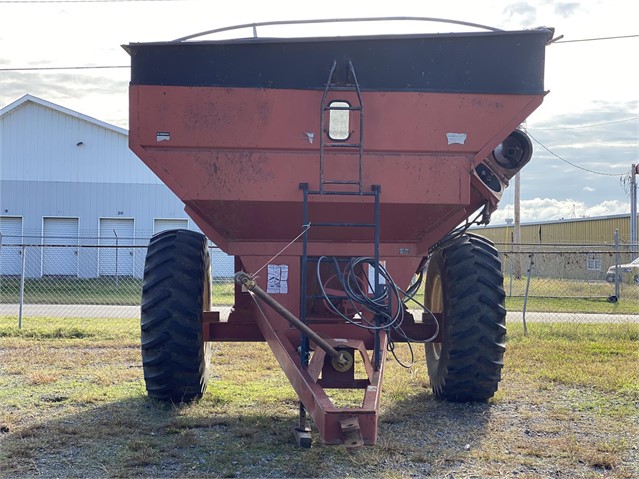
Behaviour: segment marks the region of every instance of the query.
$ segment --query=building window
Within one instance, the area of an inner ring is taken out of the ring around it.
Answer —
[[[600,271],[601,269],[601,259],[595,256],[591,256],[587,258],[587,270],[592,271]]]

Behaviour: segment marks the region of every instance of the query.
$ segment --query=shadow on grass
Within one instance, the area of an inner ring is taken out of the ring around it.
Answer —
[[[300,450],[294,445],[292,430],[296,417],[293,405],[288,405],[289,412],[256,405],[246,408],[246,414],[230,414],[208,397],[196,404],[174,406],[139,396],[102,405],[70,405],[66,396],[40,398],[49,404],[44,407],[67,408],[73,412],[13,431],[0,423],[0,477],[187,477],[262,477],[276,472],[279,477],[300,476],[329,477],[331,465],[322,463],[322,453],[319,449]]]
[[[415,474],[425,474],[434,473],[437,467],[436,475],[442,474],[447,466],[452,466],[460,462],[459,456],[477,444],[485,434],[490,422],[492,405],[488,403],[477,402],[465,403],[454,403],[435,399],[432,393],[424,391],[405,400],[393,403],[381,416],[379,431],[379,448],[393,450],[402,457],[400,462],[416,470],[405,472]]]
[[[133,398],[97,406],[90,404],[84,405],[70,404],[66,397],[41,397],[42,402],[56,403],[57,408],[68,408],[70,412],[53,419],[40,421],[29,427],[6,433],[1,436],[2,446],[0,453],[0,476],[12,477],[19,476],[43,475],[48,477],[91,476],[117,476],[126,470],[127,465],[140,466],[151,459],[159,444],[155,439],[162,435],[167,423],[175,413],[172,407],[157,404],[145,398]],[[40,408],[45,409],[53,406],[41,404]],[[46,416],[37,409],[35,414]]]
[[[312,477],[377,476],[391,473],[424,475],[445,463],[454,463],[456,454],[481,436],[489,418],[490,406],[485,404],[455,404],[435,401],[429,393],[421,393],[409,399],[389,405],[380,417],[378,445],[351,452],[340,446],[322,446],[315,432],[313,449],[299,449],[294,443],[292,431],[296,421],[296,403],[290,400],[270,405],[254,404],[239,412],[229,412],[228,405],[216,403],[208,394],[197,404],[176,406],[154,401],[144,397],[134,397],[101,405],[66,404],[67,398],[55,398],[47,407],[68,407],[70,412],[25,428],[0,434],[0,477],[132,477],[181,477],[190,476],[241,477]]]

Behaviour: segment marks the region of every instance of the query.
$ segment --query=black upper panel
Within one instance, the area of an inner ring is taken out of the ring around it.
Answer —
[[[132,64],[131,85],[150,85],[240,87],[288,89],[324,89],[332,62],[337,61],[335,80],[339,83],[348,83],[347,61],[351,60],[363,91],[411,91],[477,93],[536,94],[543,92],[545,46],[552,33],[547,28],[524,31],[354,37],[277,39],[262,38],[230,41],[138,43],[123,46],[131,54]]]

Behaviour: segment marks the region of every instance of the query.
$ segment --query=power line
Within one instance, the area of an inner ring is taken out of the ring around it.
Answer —
[[[549,153],[558,159],[578,169],[594,174],[603,176],[622,177],[624,174],[615,174],[599,172],[592,170],[586,168],[573,163],[563,158],[552,151],[542,143],[538,140],[527,130],[526,132],[530,138],[531,138]]]
[[[552,44],[569,43],[584,42],[595,41],[608,40],[619,39],[634,38],[639,37],[639,34],[634,34],[632,35],[615,36],[607,37],[601,37],[581,39],[571,40],[558,40]]]
[[[52,67],[27,67],[5,68],[0,68],[0,71],[36,71],[59,70],[77,70],[100,69],[113,69],[130,68],[130,65],[113,65],[109,66],[74,66]]]
[[[138,2],[176,2],[190,1],[188,0],[0,0],[0,4],[48,4],[71,3],[115,3]]]
[[[544,128],[531,128],[534,130],[555,131],[556,130],[566,130],[579,129],[592,128],[614,124],[627,122],[632,121],[639,119],[639,116],[635,116],[630,118],[619,120],[601,123],[585,125],[576,126],[572,127],[566,127]]]

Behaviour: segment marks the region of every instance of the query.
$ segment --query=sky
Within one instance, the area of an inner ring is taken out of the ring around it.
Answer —
[[[302,19],[405,16],[447,18],[512,30],[542,26],[552,27],[564,38],[546,48],[545,88],[550,91],[541,107],[528,118],[525,127],[533,140],[534,156],[521,173],[521,223],[630,213],[629,176],[631,165],[639,162],[639,3],[625,0],[537,1],[496,0],[482,1],[347,1],[324,0],[315,3],[298,1],[130,0],[0,0],[0,108],[29,94],[123,128],[128,128],[128,103],[129,57],[120,45],[133,42],[166,41],[220,27],[264,21]],[[461,30],[441,23],[413,23],[376,24],[260,29],[257,33],[265,36],[330,35]],[[505,192],[498,210],[493,215],[492,224],[501,224],[513,215],[513,186]],[[50,69],[60,67],[114,67],[125,68],[94,68]]]

